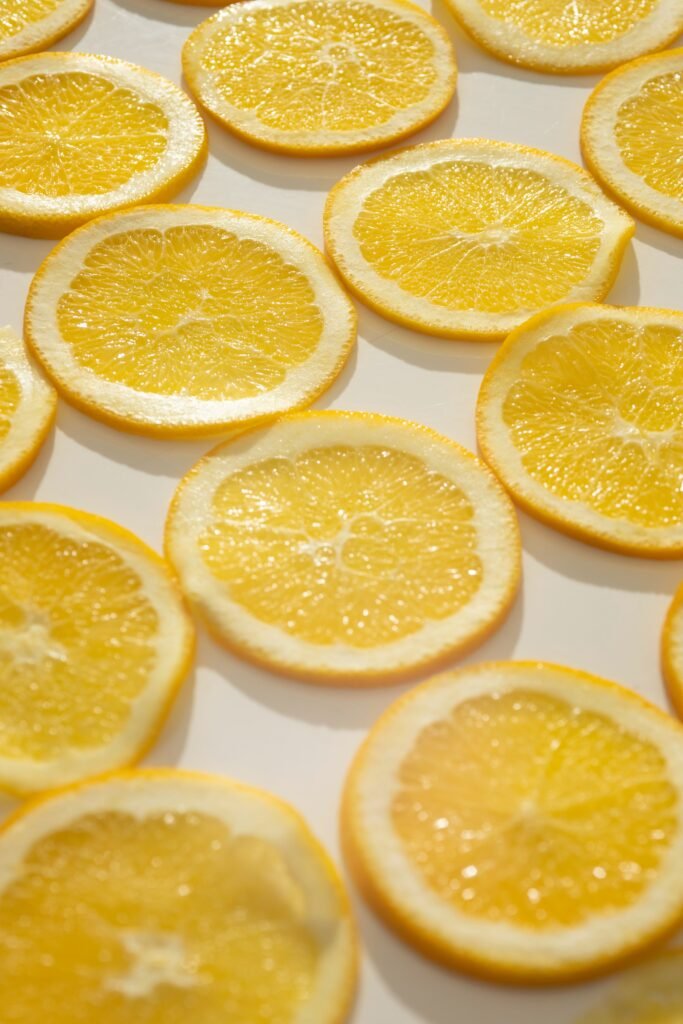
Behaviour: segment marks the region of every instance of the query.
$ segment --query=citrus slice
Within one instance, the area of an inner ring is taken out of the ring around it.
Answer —
[[[272,795],[221,778],[163,769],[116,774],[62,791],[22,809],[0,834],[0,998],[13,1024],[47,1020],[54,1024],[71,1024],[96,1019],[101,1024],[118,1024],[127,1018],[165,1024],[269,1021],[275,1024],[343,1024],[354,990],[356,967],[355,934],[345,891],[333,865],[298,813]]]
[[[445,964],[497,979],[538,984],[571,980],[606,971],[674,928],[683,913],[683,729],[676,721],[622,687],[570,669],[540,663],[504,662],[482,665],[437,677],[411,691],[380,718],[357,755],[347,782],[342,813],[343,837],[349,864],[367,899],[403,937]]]
[[[192,93],[225,127],[255,145],[301,155],[362,151],[400,139],[432,121],[452,99],[456,81],[455,58],[446,32],[430,15],[406,0],[254,0],[230,5],[199,25],[191,34],[183,50],[183,69]]]
[[[664,676],[671,701],[679,715],[683,718],[683,583],[674,596],[666,616],[662,638],[662,660]]]
[[[316,681],[348,685],[380,683],[415,671],[478,643],[497,626],[510,607],[519,582],[520,550],[515,512],[495,479],[471,453],[425,427],[381,415],[334,412],[290,414],[266,429],[246,433],[209,453],[183,480],[172,504],[166,528],[166,549],[186,593],[218,638],[241,654],[281,672]]]
[[[5,60],[46,48],[67,34],[83,20],[92,8],[93,0],[4,0],[0,6],[0,60]]]
[[[30,466],[36,457],[53,424],[56,412],[56,396],[53,390],[34,369],[28,358],[22,341],[10,327],[0,328],[0,491],[4,491],[17,481]]]
[[[136,203],[171,198],[194,175],[206,156],[206,134],[202,119],[192,101],[170,81],[150,71],[113,58],[77,53],[45,53],[0,64],[0,230],[38,237],[58,237],[99,214]]]
[[[341,369],[355,341],[357,314],[320,252],[303,237],[275,221],[234,211],[191,206],[142,207],[97,219],[66,238],[50,253],[33,280],[27,303],[25,325],[27,339],[38,359],[67,399],[87,413],[126,429],[159,434],[206,434],[308,404],[328,387]]]
[[[0,662],[3,684],[0,690],[0,788],[17,793],[36,791],[127,764],[141,756],[153,742],[193,656],[193,629],[166,563],[135,536],[107,520],[61,506],[5,502],[0,504]]]
[[[486,0],[446,0],[448,6],[463,28],[483,47],[501,60],[537,70],[558,74],[590,73],[611,68],[640,55],[664,48],[683,30],[683,11],[679,0],[622,0],[618,3],[601,0]]]
[[[679,1024],[683,1018],[683,951],[673,950],[652,958],[643,965],[629,971],[617,984],[604,1003],[580,1020],[580,1024]]]
[[[607,188],[638,217],[674,234],[683,236],[683,180],[681,150],[683,134],[683,48],[636,60],[608,75],[591,94],[584,110],[581,133],[582,148],[587,163],[592,171]]]
[[[683,556],[683,326],[683,313],[636,307],[612,307],[578,304],[541,313],[511,335],[488,368],[480,390],[477,413],[479,445],[485,458],[517,501],[532,514],[581,539],[626,553],[662,558]]]
[[[344,279],[359,297],[383,316],[431,334],[487,340],[499,339],[539,309],[568,300],[603,299],[615,279],[625,247],[633,232],[632,219],[602,194],[590,176],[576,165],[550,154],[507,143],[457,139],[419,145],[359,166],[332,188],[325,209],[325,245]]]

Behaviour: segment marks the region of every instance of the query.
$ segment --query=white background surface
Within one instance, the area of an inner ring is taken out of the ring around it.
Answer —
[[[196,668],[150,761],[225,773],[272,790],[296,804],[338,859],[336,816],[342,778],[364,732],[403,687],[357,693],[320,689],[277,678],[240,662],[201,635]],[[658,661],[659,633],[668,602],[683,574],[681,563],[656,563],[605,553],[564,537],[521,515],[524,549],[524,587],[508,621],[470,660],[516,657],[554,660],[611,677],[666,705]],[[178,479],[211,444],[163,442],[118,433],[61,404],[56,432],[28,475],[4,497],[62,502],[113,518],[159,549],[166,509]],[[436,340],[399,328],[361,308],[358,351],[320,405],[391,413],[424,422],[471,448],[475,446],[473,414],[478,384],[496,346]],[[365,954],[361,990],[352,1024],[569,1024],[603,990],[599,985],[535,992],[482,985],[430,965],[396,939],[359,904]],[[598,77],[555,78],[509,67],[484,55],[459,32],[440,0],[431,9],[453,35],[460,71],[457,99],[436,123],[413,138],[416,142],[456,135],[488,137],[533,145],[579,161],[578,133],[582,104]],[[178,200],[236,208],[281,219],[321,246],[321,217],[326,191],[361,158],[300,160],[261,153],[211,125],[209,164]],[[142,64],[180,83],[180,48],[190,29],[212,11],[156,0],[95,0],[95,10],[87,22],[54,48],[109,54]],[[610,299],[615,303],[674,307],[683,305],[680,262],[683,242],[640,224]],[[27,286],[52,243],[0,235],[0,320],[20,330]]]

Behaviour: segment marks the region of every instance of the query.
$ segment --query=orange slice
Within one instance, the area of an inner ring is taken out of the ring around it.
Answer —
[[[113,58],[76,53],[43,53],[0,64],[0,230],[40,237],[58,237],[99,214],[146,201],[164,201],[180,190],[195,174],[205,159],[207,144],[203,121],[192,101],[171,82],[155,73]]]
[[[664,676],[671,701],[679,715],[683,718],[683,585],[681,585],[675,594],[666,616],[662,639],[662,657]]]
[[[108,520],[57,505],[0,502],[0,667],[3,683],[0,693],[0,788],[21,794],[48,788],[131,763],[142,755],[152,743],[190,666],[195,633],[167,564],[136,537]]]
[[[98,1024],[118,1024],[127,1017],[162,1024],[271,1021],[280,1024],[343,1024],[354,992],[356,968],[355,932],[344,887],[328,857],[297,812],[272,795],[217,777],[164,769],[115,774],[61,792],[22,808],[0,834],[0,999],[14,1023],[49,1019],[50,1024],[72,1024],[90,1019],[95,1006]]]
[[[543,312],[511,334],[489,367],[480,389],[477,412],[478,439],[483,455],[517,501],[532,514],[581,539],[628,554],[667,558],[683,555],[683,362],[683,314],[675,311],[577,304]]]
[[[342,813],[343,837],[350,867],[371,905],[407,940],[448,965],[500,980],[533,983],[559,982],[606,972],[674,929],[683,915],[683,729],[677,721],[617,685],[570,669],[534,662],[503,662],[469,668],[432,679],[397,701],[377,722],[357,755],[347,782]]]
[[[0,491],[5,490],[14,484],[32,464],[53,425],[56,412],[56,394],[37,372],[29,360],[22,341],[10,327],[0,328]]]
[[[366,413],[312,412],[282,417],[270,427],[245,433],[215,449],[188,474],[175,495],[166,526],[166,549],[187,595],[218,638],[243,655],[283,673],[319,682],[346,685],[376,684],[412,674],[479,643],[504,619],[519,584],[520,560],[518,529],[513,509],[496,480],[470,452],[428,429],[405,421]]]
[[[615,279],[625,247],[634,230],[632,219],[602,194],[591,177],[574,164],[545,152],[502,142],[456,138],[412,147],[359,166],[331,189],[325,209],[325,244],[343,279],[361,299],[383,316],[430,334],[485,340],[499,340],[537,310],[566,301],[604,298]]]
[[[591,94],[584,110],[581,132],[582,148],[587,164],[598,179],[636,216],[668,232],[683,236],[683,174],[681,170],[681,139],[683,135],[683,48],[643,58],[619,68],[606,77]]]
[[[248,4],[231,4],[196,27],[183,49],[183,71],[194,95],[225,127],[253,144],[298,155],[311,155],[361,151],[398,140],[431,122],[452,99],[456,81],[455,58],[445,29],[419,7],[405,0],[254,0]]]
[[[610,68],[646,53],[664,48],[683,30],[683,11],[678,0],[623,0],[619,3],[601,0],[459,0],[445,0],[464,29],[483,47],[501,60],[542,71],[559,74],[590,73]]]
[[[92,8],[93,0],[4,0],[0,9],[0,60],[7,60],[28,53],[43,50],[64,36],[77,26],[87,15]]]
[[[229,430],[310,403],[330,385],[345,363],[356,337],[356,312],[320,252],[300,235],[275,221],[229,210],[182,205],[143,207],[98,219],[69,236],[50,253],[33,280],[26,308],[26,337],[38,359],[65,397],[85,412],[112,425],[149,434],[186,436]]]
[[[627,972],[616,984],[604,1002],[586,1016],[581,1018],[579,1024],[678,1024],[683,1018],[683,950],[673,950],[651,958],[642,965]]]

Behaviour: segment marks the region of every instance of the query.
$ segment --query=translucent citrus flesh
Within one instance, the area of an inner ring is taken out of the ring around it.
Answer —
[[[74,749],[88,750],[108,744],[121,730],[129,716],[132,703],[144,689],[156,659],[157,613],[143,592],[141,580],[114,550],[98,541],[73,540],[45,526],[31,523],[0,526],[0,673],[4,682],[0,690],[0,750],[5,758],[48,760]]]
[[[354,447],[333,446],[310,450],[294,458],[272,458],[254,464],[226,478],[213,499],[214,520],[200,538],[201,553],[209,570],[228,587],[231,598],[259,619],[307,642],[322,645],[338,643],[368,649],[418,632],[428,620],[449,617],[470,601],[481,585],[483,569],[477,551],[477,537],[471,504],[456,484],[428,468],[418,457],[393,449],[370,445]]]
[[[132,90],[116,85],[104,77],[84,72],[65,72],[57,74],[36,74],[17,83],[0,86],[0,186],[33,196],[58,197],[78,195],[100,195],[121,187],[136,174],[152,168],[167,149],[167,117],[158,106],[143,99]]]
[[[567,335],[546,339],[525,356],[517,378],[503,402],[503,417],[511,440],[520,455],[527,473],[558,497],[576,500],[604,515],[652,528],[683,523],[683,364],[680,357],[683,333],[673,326],[632,324],[625,321],[591,321],[574,326]]]
[[[458,911],[472,917],[537,930],[578,925],[592,915],[622,910],[637,902],[657,875],[662,860],[679,827],[678,795],[667,778],[667,764],[655,746],[623,729],[615,721],[552,696],[522,689],[477,697],[457,705],[448,717],[423,729],[400,767],[398,791],[393,801],[392,820],[405,852],[426,883]]]
[[[587,278],[599,247],[603,223],[587,204],[533,170],[491,165],[483,162],[455,160],[437,163],[429,169],[398,174],[367,196],[353,229],[364,257],[379,275],[399,285],[404,291],[449,309],[504,313],[543,306],[563,299],[571,288]]]
[[[79,364],[107,380],[150,393],[166,395],[186,394],[205,399],[240,399],[269,391],[284,381],[288,370],[305,362],[316,349],[323,331],[323,317],[308,278],[275,251],[261,243],[207,224],[157,229],[132,230],[109,236],[90,250],[80,270],[58,302],[57,316],[60,332]]]
[[[683,956],[679,950],[664,954],[627,973],[616,984],[615,990],[609,994],[604,1004],[581,1019],[580,1024],[679,1024],[683,1018]]]
[[[683,200],[682,146],[681,141],[683,130],[683,72],[674,72],[652,78],[643,85],[639,92],[620,106],[615,124],[615,136],[625,165],[654,189],[668,196]]]
[[[515,26],[531,39],[543,43],[559,46],[605,43],[622,37],[656,9],[660,0],[621,0],[617,3],[606,3],[602,0],[479,0],[483,10],[492,17]]]
[[[0,0],[0,43],[10,40],[27,27],[41,21],[49,16],[61,6],[61,0]]]
[[[386,123],[399,110],[411,107],[427,97],[436,80],[434,44],[418,26],[388,10],[352,0],[309,0],[301,3],[257,9],[240,18],[238,23],[219,24],[201,50],[200,65],[209,74],[222,98],[241,110],[253,111],[264,125],[282,131],[350,130],[375,127]]]
[[[145,1024],[251,1022],[290,1024],[298,1007],[310,997],[319,952],[302,919],[311,909],[278,849],[257,837],[232,835],[228,825],[207,814],[167,812],[140,817],[113,811],[87,815],[35,843],[25,858],[22,873],[0,895],[0,1001],[7,1024],[33,1024],[42,1018],[56,1024],[128,1024],[132,1016]]]
[[[13,417],[21,401],[21,391],[19,383],[14,373],[0,362],[0,442],[6,437],[11,427]]]

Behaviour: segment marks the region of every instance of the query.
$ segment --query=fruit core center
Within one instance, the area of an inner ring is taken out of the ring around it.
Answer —
[[[321,62],[329,63],[335,66],[339,64],[346,64],[352,62],[358,62],[358,54],[354,45],[349,43],[337,41],[331,41],[323,44],[320,51],[320,58]]]
[[[48,615],[43,611],[35,609],[26,609],[22,623],[12,628],[0,629],[0,646],[9,651],[15,664],[30,665],[37,665],[46,660],[67,661],[67,653],[63,646],[52,636],[51,625]]]
[[[182,939],[178,935],[139,931],[128,931],[121,936],[122,943],[131,961],[128,970],[110,979],[107,986],[110,990],[118,992],[130,998],[144,998],[149,995],[160,985],[171,985],[177,988],[192,988],[202,981],[189,961]]]

